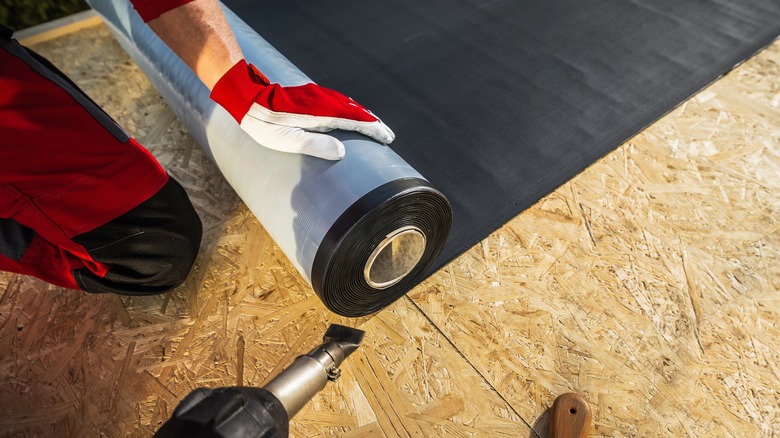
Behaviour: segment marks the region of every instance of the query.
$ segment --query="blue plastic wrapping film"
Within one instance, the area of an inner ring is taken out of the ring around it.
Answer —
[[[440,253],[450,229],[451,209],[445,197],[428,183],[425,178],[389,148],[358,134],[341,132],[333,133],[345,143],[346,155],[342,161],[332,161],[271,150],[255,143],[225,110],[210,100],[209,91],[196,76],[142,21],[127,0],[90,0],[89,4],[103,16],[115,37],[136,62],[195,138],[211,156],[224,176],[329,309],[344,316],[359,316],[374,312],[392,303],[419,282]],[[229,10],[224,11],[248,62],[255,64],[272,81],[287,85],[298,85],[311,80]]]

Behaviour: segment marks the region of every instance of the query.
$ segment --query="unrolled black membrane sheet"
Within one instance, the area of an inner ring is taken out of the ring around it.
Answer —
[[[364,0],[356,1],[304,0],[225,0],[223,2],[317,83],[344,92],[375,111],[398,135],[391,147],[448,197],[454,208],[454,221],[450,239],[434,268],[440,267],[712,81],[772,41],[780,32],[780,0]]]

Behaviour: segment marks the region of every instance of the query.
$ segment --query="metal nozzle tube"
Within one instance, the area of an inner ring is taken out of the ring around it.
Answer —
[[[341,364],[351,353],[355,351],[362,341],[364,332],[353,328],[337,325],[331,325],[323,338],[323,343],[307,354],[300,356],[289,366],[267,384],[263,388],[270,392],[281,402],[291,419],[313,396],[324,388],[329,380],[336,380],[340,372],[338,368]]]

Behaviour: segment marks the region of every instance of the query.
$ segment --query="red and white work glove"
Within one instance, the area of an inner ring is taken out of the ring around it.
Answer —
[[[261,145],[279,151],[305,154],[330,160],[338,160],[344,157],[345,151],[343,143],[334,137],[322,133],[338,129],[358,132],[384,144],[392,142],[395,136],[390,129],[368,110],[350,98],[330,89],[324,88],[312,83],[299,86],[283,87],[278,84],[272,84],[256,67],[241,60],[230,69],[215,85],[210,98],[227,110],[239,123],[242,129]]]

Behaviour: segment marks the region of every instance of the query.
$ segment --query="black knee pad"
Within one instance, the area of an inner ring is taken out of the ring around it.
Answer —
[[[145,295],[158,294],[174,288],[185,280],[196,258],[202,235],[202,225],[184,189],[170,177],[165,186],[149,199],[125,214],[91,231],[73,238],[74,241],[84,246],[95,260],[110,265],[108,272],[102,279],[85,268],[73,270],[73,277],[82,289],[89,292],[108,292],[129,295]]]

